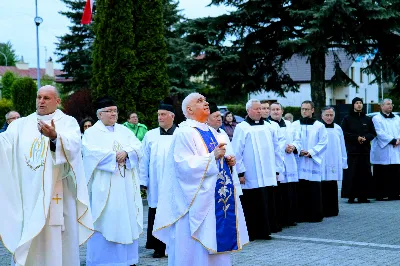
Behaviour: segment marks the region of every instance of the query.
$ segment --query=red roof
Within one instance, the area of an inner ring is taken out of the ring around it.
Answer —
[[[37,79],[37,68],[29,68],[28,70],[18,69],[17,67],[13,66],[0,66],[0,76],[3,76],[4,74],[7,70],[17,74],[22,77],[29,77],[35,80]],[[64,72],[58,69],[54,69],[54,74],[56,77],[56,82],[61,82],[71,81],[73,80],[69,78],[67,79],[57,76],[61,76]],[[43,77],[45,73],[45,69],[43,68],[41,69],[40,70],[40,74],[41,78]]]

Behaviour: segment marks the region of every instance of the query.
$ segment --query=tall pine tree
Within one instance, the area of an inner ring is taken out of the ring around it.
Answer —
[[[90,88],[92,61],[92,48],[94,37],[93,25],[82,25],[81,22],[82,15],[86,0],[60,0],[68,6],[68,11],[62,11],[59,13],[69,18],[72,25],[69,28],[70,32],[62,36],[58,37],[59,42],[57,43],[56,54],[60,58],[56,61],[64,65],[63,66],[64,76],[68,78],[72,78],[72,82],[65,83],[63,87],[64,92],[67,92]]]
[[[134,44],[133,48],[136,54],[137,59],[136,72],[138,76],[138,84],[134,93],[137,104],[137,111],[141,116],[142,122],[149,126],[157,126],[157,108],[160,101],[169,94],[168,78],[166,61],[167,55],[167,50],[164,37],[163,12],[163,4],[162,0],[136,0],[134,7],[134,21],[131,25],[135,34]]]
[[[120,118],[125,120],[127,110],[136,110],[136,104],[140,102],[138,98],[138,87],[141,76],[137,69],[138,62],[134,27],[138,27],[135,15],[136,4],[131,0],[121,0],[117,1],[107,0],[97,0],[96,5],[97,9],[95,19],[95,31],[96,37],[94,42],[93,51],[92,90],[93,99],[106,95],[110,96],[117,102],[120,113]],[[148,24],[141,28],[145,32],[148,28]]]

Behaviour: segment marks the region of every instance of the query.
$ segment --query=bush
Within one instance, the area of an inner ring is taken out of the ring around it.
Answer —
[[[2,93],[2,97],[6,99],[11,99],[11,90],[13,82],[17,79],[16,75],[12,72],[7,70],[4,74],[1,80],[2,86],[3,84]]]
[[[36,105],[37,87],[35,83],[32,78],[27,77],[23,77],[25,78],[20,78],[16,79],[13,83],[11,92],[13,104],[15,111],[19,112],[21,116],[26,116],[36,111]]]
[[[289,113],[291,113],[292,114],[294,118],[293,121],[295,121],[301,118],[301,108],[299,107],[295,107],[287,106],[289,107],[284,107],[284,114]]]
[[[240,116],[244,118],[247,114],[247,113],[246,109],[245,104],[228,104],[230,105],[226,105],[229,111],[230,111],[235,115],[236,115]]]
[[[0,99],[0,128],[3,125],[6,119],[5,120],[5,115],[10,111],[12,110],[12,101],[10,100],[4,99]]]

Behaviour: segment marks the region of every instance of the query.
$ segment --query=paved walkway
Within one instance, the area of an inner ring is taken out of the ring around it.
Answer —
[[[345,200],[340,201],[340,213],[338,217],[326,218],[320,223],[303,223],[291,228],[286,228],[282,232],[273,235],[273,240],[267,241],[255,241],[245,246],[243,251],[232,254],[233,265],[253,266],[270,265],[370,265],[400,265],[400,201],[384,202],[373,202],[369,204],[347,204]],[[155,259],[151,258],[152,251],[144,249],[145,239],[144,233],[139,242],[140,266],[150,266],[167,265],[167,259]],[[10,257],[7,251],[0,244],[0,266],[9,265]],[[81,247],[82,265],[85,265],[85,247]],[[144,216],[147,220],[147,210]]]

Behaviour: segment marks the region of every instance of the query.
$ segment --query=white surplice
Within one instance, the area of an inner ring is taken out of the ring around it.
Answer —
[[[242,184],[242,189],[250,189],[277,185],[276,174],[278,172],[282,172],[283,166],[283,154],[280,148],[281,135],[279,131],[279,126],[268,121],[264,121],[263,125],[251,125],[245,121],[244,121],[236,126],[232,141],[232,146],[236,156],[236,169],[238,173],[245,173],[246,180],[245,184]]]
[[[344,135],[342,130],[340,126],[334,123],[334,128],[326,128],[328,135],[328,141],[325,158],[322,162],[322,170],[323,168],[322,177],[322,181],[342,181],[343,177],[343,169],[347,169],[347,154],[344,139]]]
[[[93,225],[81,154],[81,138],[79,125],[74,118],[66,115],[59,110],[52,114],[41,117],[35,113],[12,122],[6,132],[0,134],[0,212],[5,215],[0,221],[0,232],[4,245],[13,255],[13,264],[31,266],[80,266],[79,245],[87,241],[93,233]],[[48,124],[54,121],[57,137],[55,144],[55,152],[50,150],[50,140],[39,132],[37,126],[39,119]]]
[[[324,124],[318,121],[316,121],[311,125],[300,124],[300,120],[296,120],[292,125],[294,130],[300,133],[300,140],[293,142],[299,154],[301,150],[308,151],[313,158],[307,158],[303,156],[298,157],[298,164],[297,164],[299,175],[299,179],[307,180],[312,181],[321,181],[322,171],[322,161],[324,160],[328,138],[327,132]]]
[[[280,148],[283,154],[283,172],[279,176],[278,181],[281,183],[285,183],[298,182],[298,172],[296,159],[295,154],[291,153],[290,154],[285,151],[288,144],[292,144],[300,140],[300,136],[299,132],[293,130],[291,122],[287,120],[283,120],[286,126],[287,127],[279,127],[280,133],[283,137],[280,142]],[[276,122],[271,120],[271,122],[277,123]]]
[[[160,190],[164,193],[160,193],[154,227],[153,235],[167,245],[169,266],[189,265],[194,266],[212,266],[231,265],[229,253],[217,254],[216,224],[215,209],[215,189],[219,171],[213,153],[209,153],[201,136],[195,127],[205,131],[210,131],[216,136],[217,132],[203,123],[188,119],[176,129],[164,173],[168,178],[162,178]],[[239,251],[249,241],[242,208],[237,191],[235,191],[235,200],[237,220],[238,242]]]
[[[400,117],[394,114],[392,118],[385,118],[382,114],[378,114],[372,118],[377,135],[372,141],[370,156],[371,163],[374,164],[385,165],[396,164],[400,164],[400,146],[394,147],[390,142],[394,139],[400,139]]]
[[[82,140],[85,171],[88,184],[95,230],[97,231],[94,239],[88,242],[87,265],[121,265],[134,264],[138,262],[137,240],[143,229],[143,206],[140,194],[139,176],[137,170],[139,161],[142,156],[141,143],[130,130],[118,123],[111,127],[107,127],[99,120],[94,126],[86,130]],[[116,155],[117,151],[126,151],[128,155],[125,166],[116,163]],[[114,261],[108,259],[113,255]]]
[[[173,135],[161,135],[160,128],[156,128],[147,132],[142,142],[142,150],[143,156],[140,163],[140,185],[147,186],[147,196],[148,204],[150,208],[157,208],[158,199],[159,191],[159,185],[163,176],[165,164],[171,143],[172,143]]]

